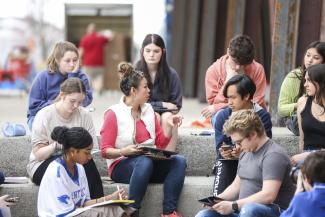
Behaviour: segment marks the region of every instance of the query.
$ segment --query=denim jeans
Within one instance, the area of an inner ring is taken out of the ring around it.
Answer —
[[[227,215],[222,215],[218,213],[218,212],[211,209],[208,209],[202,210],[194,217],[279,217],[282,211],[280,207],[279,206],[275,204],[267,205],[255,203],[249,203],[251,204],[247,204],[242,207],[239,213],[234,213]]]
[[[27,122],[28,126],[29,126],[29,130],[32,131],[32,126],[35,116],[33,116],[29,118]]]
[[[111,178],[116,182],[129,184],[129,200],[135,200],[135,203],[130,205],[132,207],[138,209],[144,196],[149,183],[164,183],[163,191],[164,195],[163,204],[163,213],[166,214],[170,213],[176,209],[178,199],[182,189],[184,182],[186,165],[186,161],[184,157],[180,155],[175,155],[169,160],[152,160],[151,158],[144,156],[129,157],[119,162],[113,170]]]

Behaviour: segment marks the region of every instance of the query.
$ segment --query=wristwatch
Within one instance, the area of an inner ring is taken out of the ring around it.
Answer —
[[[232,207],[233,211],[238,212],[239,211],[239,207],[237,201],[233,201],[232,203]]]

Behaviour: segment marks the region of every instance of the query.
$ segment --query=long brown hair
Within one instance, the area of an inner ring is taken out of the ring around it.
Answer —
[[[316,103],[322,107],[323,109],[323,114],[325,111],[325,64],[317,64],[309,67],[306,71],[307,72],[311,82],[316,88],[316,92],[314,96],[313,97]]]
[[[309,49],[314,48],[316,49],[317,53],[321,55],[323,59],[323,63],[325,63],[325,43],[323,42],[318,41],[314,41],[309,44],[306,49],[305,52],[300,69],[302,73],[297,74],[296,72],[295,75],[298,79],[300,79],[301,80],[299,88],[299,92],[296,100],[302,96],[305,92],[304,86],[305,80],[306,68],[304,63],[304,59],[306,54]]]
[[[51,54],[47,60],[47,67],[49,72],[51,73],[58,72],[59,70],[59,66],[58,62],[63,58],[64,54],[68,51],[75,52],[79,60],[79,55],[77,47],[72,43],[67,41],[62,41],[64,42],[58,42],[55,46]]]
[[[158,89],[158,98],[163,101],[168,101],[170,97],[170,85],[169,87],[170,80],[170,76],[171,72],[169,66],[167,62],[166,51],[166,49],[164,41],[162,37],[156,34],[148,34],[143,41],[141,49],[141,58],[136,64],[136,69],[142,71],[147,80],[148,84],[148,87],[152,90],[154,84],[152,83],[147,64],[145,60],[143,55],[144,49],[147,45],[151,44],[155,44],[156,46],[160,47],[162,51],[162,55],[160,60],[158,64],[157,74],[155,79],[157,83]]]

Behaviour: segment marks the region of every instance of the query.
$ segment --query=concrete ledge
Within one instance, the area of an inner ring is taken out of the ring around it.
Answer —
[[[211,195],[213,179],[212,177],[200,177],[196,176],[194,177],[186,177],[183,189],[179,199],[178,210],[184,217],[193,217],[201,208],[201,204],[196,201],[199,199]],[[27,217],[37,217],[37,204],[38,186],[31,183],[28,184],[8,184],[0,186],[0,195],[7,194],[20,197],[20,201],[12,210],[12,216]],[[161,184],[150,184],[147,190],[143,203],[140,214],[143,217],[149,217],[160,216],[162,213],[163,185]],[[116,184],[105,183],[104,186],[105,194],[113,193],[116,189]],[[122,184],[118,184],[127,189],[129,185]]]
[[[197,136],[192,134],[199,134],[203,129],[184,128],[180,128],[179,132],[178,147],[178,152],[186,157],[188,166],[186,172],[187,175],[203,176],[209,174],[215,160],[215,154],[214,135],[208,136]],[[1,150],[0,157],[1,160],[0,165],[0,169],[4,171],[7,176],[27,176],[26,167],[32,147],[30,143],[30,136],[25,136],[23,137],[14,137],[10,138],[2,137],[0,139],[0,146]],[[288,151],[289,155],[292,155],[298,151],[298,137],[294,136],[285,128],[273,128],[273,139],[284,147]],[[93,156],[99,171],[102,176],[107,176],[107,168],[106,161],[102,159],[100,153],[98,153]]]

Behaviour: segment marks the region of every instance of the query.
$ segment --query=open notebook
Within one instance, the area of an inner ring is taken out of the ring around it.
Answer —
[[[66,216],[67,217],[72,217],[84,212],[94,207],[98,207],[106,205],[114,204],[115,205],[125,205],[136,202],[133,200],[110,200],[106,201],[102,201],[104,202],[94,204],[86,207],[80,208],[78,208],[74,211]]]

